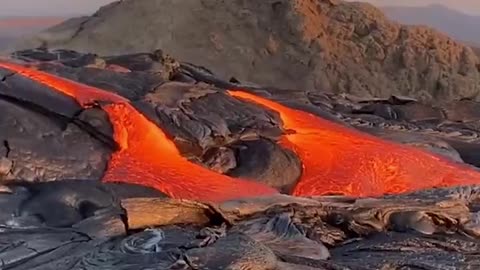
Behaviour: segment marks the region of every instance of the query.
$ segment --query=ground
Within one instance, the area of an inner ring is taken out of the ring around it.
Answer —
[[[287,132],[279,114],[256,104],[235,99],[225,91],[242,89],[312,114],[389,140],[411,145],[475,170],[478,163],[478,104],[470,100],[461,100],[442,107],[425,104],[399,95],[383,99],[361,99],[355,96],[310,92],[299,89],[285,90],[222,80],[204,68],[172,59],[161,52],[105,57],[66,51],[27,50],[15,53],[15,57],[49,73],[110,91],[130,101],[137,110],[162,129],[189,162],[235,178],[247,178],[272,187],[282,193],[259,197],[212,202],[175,199],[160,191],[132,184],[106,183],[100,181],[108,169],[108,163],[121,146],[114,135],[115,126],[100,104],[84,108],[70,98],[20,74],[1,68],[0,100],[1,122],[0,172],[4,184],[0,198],[1,208],[0,256],[4,269],[102,269],[113,267],[120,269],[154,268],[159,269],[461,269],[478,267],[478,215],[479,187],[475,185],[423,190],[417,192],[375,197],[324,196],[298,197],[289,196],[303,171],[300,157],[277,142]]]

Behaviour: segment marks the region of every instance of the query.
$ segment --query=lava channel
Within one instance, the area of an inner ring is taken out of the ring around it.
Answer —
[[[83,107],[89,107],[96,103],[107,103],[107,105],[100,105],[108,115],[114,131],[114,138],[120,149],[114,152],[109,162],[108,167],[102,179],[105,182],[122,182],[152,187],[174,198],[216,202],[254,196],[269,195],[279,193],[275,189],[253,181],[232,178],[212,171],[199,165],[190,162],[180,154],[175,145],[159,127],[150,121],[133,107],[127,99],[113,93],[43,72],[8,62],[0,62],[0,67],[10,70],[73,98]]]
[[[283,146],[292,150],[299,156],[303,164],[303,172],[301,178],[294,189],[293,195],[304,196],[335,194],[358,196],[373,196],[406,192],[428,188],[454,186],[480,183],[480,172],[474,170],[465,165],[451,162],[445,159],[416,148],[391,142],[321,118],[305,112],[286,107],[267,99],[242,91],[227,91],[230,95],[247,101],[256,103],[279,113],[285,129],[293,131],[283,136],[280,142]]]

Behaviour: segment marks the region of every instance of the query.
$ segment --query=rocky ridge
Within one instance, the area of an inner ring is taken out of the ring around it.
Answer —
[[[179,1],[167,0],[123,0],[103,7],[90,17],[76,18],[54,27],[22,43],[19,47],[30,48],[43,45],[52,48],[64,48],[106,55],[142,52],[160,48],[180,60],[186,60],[207,67],[224,79],[230,78],[283,88],[305,89],[338,93],[349,93],[364,97],[388,97],[392,95],[407,95],[428,102],[438,103],[467,98],[478,100],[480,87],[479,59],[472,49],[430,28],[400,25],[387,19],[381,11],[369,4],[346,2],[334,0],[293,0],[244,1],[196,0]]]

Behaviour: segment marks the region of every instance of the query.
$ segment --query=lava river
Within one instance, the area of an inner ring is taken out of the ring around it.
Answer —
[[[293,191],[293,195],[303,196],[331,194],[339,194],[357,196],[374,196],[388,193],[392,194],[434,187],[441,187],[480,183],[480,173],[466,166],[452,162],[416,148],[387,141],[342,125],[320,118],[308,113],[286,107],[267,99],[241,91],[228,91],[232,96],[256,103],[279,113],[285,129],[294,131],[283,136],[281,144],[295,152],[303,162],[303,173],[301,178]]]
[[[240,91],[227,91],[232,96],[262,105],[279,113],[285,128],[294,131],[283,136],[280,144],[296,152],[303,164],[302,176],[295,188],[293,194],[298,196],[319,195],[332,193],[359,196],[378,195],[386,193],[396,193],[433,187],[480,183],[480,173],[461,165],[452,163],[446,160],[415,148],[389,142],[320,118],[307,113],[289,108],[264,98]],[[9,62],[0,62],[0,67],[11,70],[73,98],[83,107],[89,107],[93,103],[102,101],[107,103],[101,107],[108,115],[114,130],[114,139],[120,147],[111,157],[103,181],[110,182],[128,182],[153,187],[175,198],[191,199],[207,201],[219,201],[238,198],[274,194],[278,192],[274,189],[252,181],[237,179],[216,173],[186,160],[162,130],[134,108],[128,100],[113,93]]]
[[[109,102],[101,107],[107,113],[114,130],[114,138],[120,149],[113,154],[109,162],[107,170],[103,178],[104,182],[124,182],[148,186],[159,190],[174,198],[189,199],[205,201],[220,201],[237,198],[275,194],[276,190],[256,182],[232,178],[212,171],[199,165],[190,162],[182,156],[174,144],[163,131],[132,106],[127,99],[107,91],[85,85],[43,72],[12,63],[0,62],[0,67],[8,69],[58,91],[73,98],[83,107],[87,107],[96,102]]]

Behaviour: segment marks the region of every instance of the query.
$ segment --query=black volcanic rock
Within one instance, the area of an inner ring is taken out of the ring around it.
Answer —
[[[425,101],[446,102],[463,98],[478,99],[480,76],[478,69],[479,59],[471,49],[438,32],[426,27],[401,25],[387,19],[381,11],[368,4],[346,2],[334,0],[307,0],[231,1],[209,0],[200,1],[148,0],[125,0],[108,5],[89,17],[74,19],[53,28],[23,43],[23,47],[31,48],[42,45],[52,48],[66,48],[105,55],[135,53],[154,50],[159,48],[179,59],[208,67],[224,80],[233,77],[242,82],[250,82],[282,88],[301,89],[339,93],[347,92],[364,97],[388,97],[392,95],[408,95]]]
[[[120,198],[111,185],[77,180],[30,184],[13,184],[2,188],[0,195],[0,207],[5,210],[0,214],[0,256],[4,269],[106,269],[110,268],[127,269],[153,268],[160,269],[257,269],[261,270],[332,269],[380,269],[389,267],[438,269],[445,268],[462,269],[476,266],[479,257],[476,251],[479,247],[478,217],[473,206],[479,199],[478,187],[427,190],[411,194],[361,199],[334,197],[300,198],[281,196],[225,202],[217,205],[212,205],[176,200],[138,193],[140,197]]]
[[[100,141],[91,139],[95,135],[80,127],[83,122],[87,124],[90,119],[96,119],[98,130],[108,130],[110,124],[103,113],[93,110],[80,113],[80,108],[71,100],[62,96],[56,96],[49,92],[43,96],[41,91],[46,88],[18,76],[14,75],[5,78],[0,84],[0,121],[1,161],[0,178],[4,180],[21,179],[35,181],[56,180],[62,178],[98,178],[102,176],[113,149]],[[28,90],[22,93],[26,96],[20,96],[23,90]],[[89,129],[95,134],[95,129]],[[101,127],[106,125],[106,129]]]

